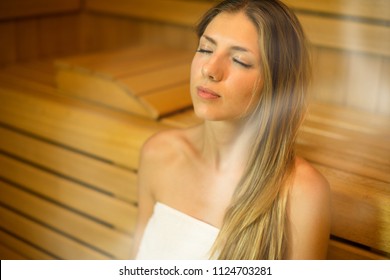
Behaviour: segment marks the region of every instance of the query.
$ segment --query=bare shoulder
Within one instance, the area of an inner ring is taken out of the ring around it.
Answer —
[[[157,159],[160,157],[164,157],[170,149],[168,148],[172,147],[168,144],[177,139],[175,139],[175,135],[176,133],[171,130],[169,130],[165,131],[159,132],[150,137],[143,145],[141,151],[141,160],[146,161],[144,160],[153,159]]]
[[[141,151],[141,163],[151,163],[158,164],[160,163],[165,164],[168,162],[172,163],[172,161],[186,149],[190,146],[186,130],[176,129],[172,129],[170,130],[166,130],[158,133],[149,138],[144,144]]]
[[[155,203],[159,199],[158,195],[164,188],[163,182],[168,174],[171,160],[174,156],[177,145],[181,140],[180,131],[172,130],[157,133],[148,139],[144,144],[141,150],[141,153],[137,179],[138,203],[137,224],[134,233],[134,243],[132,253],[134,258],[135,257],[145,228],[149,219],[152,214]]]
[[[145,142],[142,148],[138,172],[138,185],[139,193],[146,193],[148,197],[152,197],[156,201],[163,200],[167,195],[172,193],[178,175],[182,172],[183,168],[191,161],[193,146],[193,141],[189,135],[188,130],[176,129],[166,130],[154,135]]]
[[[139,169],[139,175],[142,180],[148,180],[148,184],[152,186],[156,183],[153,178],[157,178],[161,179],[158,185],[162,184],[161,180],[166,180],[163,182],[167,182],[174,177],[183,166],[185,164],[191,161],[196,154],[195,149],[196,151],[195,144],[196,140],[193,139],[193,133],[191,129],[173,129],[160,132],[154,135],[145,142],[141,151]]]
[[[330,193],[330,189],[329,184],[326,178],[316,169],[309,163],[305,160],[301,158],[297,158],[295,165],[295,175],[292,187],[290,193],[292,199],[299,199],[300,201],[308,199],[310,202],[314,199],[328,199]]]
[[[330,210],[330,187],[328,182],[325,177],[305,160],[298,158],[296,161],[295,175],[294,180],[289,193],[288,207],[290,240],[288,258],[297,259],[322,259],[326,257],[328,243],[330,232],[331,217]]]

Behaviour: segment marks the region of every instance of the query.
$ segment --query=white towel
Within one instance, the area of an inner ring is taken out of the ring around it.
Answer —
[[[153,214],[149,220],[142,238],[138,253],[136,258],[142,260],[194,260],[210,259],[211,248],[220,230],[213,226],[179,211],[164,204],[158,202],[155,204]]]

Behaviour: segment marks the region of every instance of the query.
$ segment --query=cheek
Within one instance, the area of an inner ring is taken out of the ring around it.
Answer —
[[[199,59],[196,58],[196,54],[192,61],[191,65],[191,69],[190,73],[191,83],[194,81],[192,80],[199,76],[201,72],[200,71],[201,64],[199,60]]]
[[[233,93],[235,93],[236,98],[243,102],[252,102],[256,100],[258,100],[262,86],[262,82],[259,76],[257,75],[255,76],[242,76],[238,77],[238,76],[233,80],[230,83],[230,87],[233,91]]]

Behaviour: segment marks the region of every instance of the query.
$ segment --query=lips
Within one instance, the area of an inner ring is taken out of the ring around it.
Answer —
[[[202,99],[213,100],[211,99],[216,99],[220,98],[220,95],[213,91],[207,88],[199,86],[198,88],[197,86],[197,92],[198,96],[202,98]]]

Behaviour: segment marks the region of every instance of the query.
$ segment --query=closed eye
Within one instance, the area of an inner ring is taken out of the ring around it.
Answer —
[[[241,66],[243,66],[245,68],[251,68],[252,66],[252,65],[245,63],[237,59],[233,58],[233,61]]]
[[[210,50],[200,48],[195,51],[199,53],[204,53],[209,54],[213,52]]]

